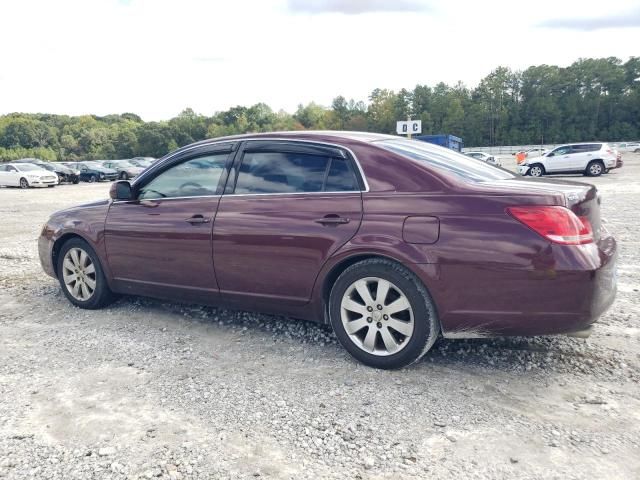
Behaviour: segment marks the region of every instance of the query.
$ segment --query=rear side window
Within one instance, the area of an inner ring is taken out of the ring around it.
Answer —
[[[457,176],[462,179],[469,182],[486,182],[511,178],[515,178],[514,174],[508,171],[484,162],[478,161],[465,155],[446,148],[420,141],[399,138],[372,142],[377,146],[410,159],[426,163],[431,167]]]
[[[235,190],[235,194],[296,193],[356,191],[358,187],[355,175],[349,163],[345,160],[322,155],[286,152],[249,152],[244,155],[238,175]]]

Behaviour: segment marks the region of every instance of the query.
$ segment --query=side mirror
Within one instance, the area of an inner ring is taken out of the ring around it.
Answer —
[[[113,183],[111,185],[109,194],[111,199],[116,200],[122,200],[124,201],[132,199],[132,190],[130,182],[125,180],[121,180]]]

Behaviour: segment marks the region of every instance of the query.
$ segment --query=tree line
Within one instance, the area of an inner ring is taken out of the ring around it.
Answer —
[[[259,103],[249,107],[237,106],[210,116],[199,114],[188,108],[168,121],[146,122],[133,113],[100,116],[92,115],[78,116],[14,113],[0,116],[0,159],[9,160],[25,157],[35,157],[48,160],[105,159],[145,156],[159,157],[176,148],[201,139],[240,133],[308,129],[331,129],[395,133],[395,122],[409,117],[422,120],[423,133],[449,133],[462,137],[466,146],[481,146],[559,143],[592,140],[631,140],[640,138],[640,57],[632,57],[625,62],[616,57],[592,59],[581,59],[566,67],[544,65],[532,66],[523,71],[514,71],[505,67],[496,68],[472,89],[460,82],[452,86],[442,83],[433,86],[417,85],[411,90],[374,89],[366,103],[337,96],[330,106],[322,106],[312,102],[298,107],[294,114],[272,110],[267,104]]]

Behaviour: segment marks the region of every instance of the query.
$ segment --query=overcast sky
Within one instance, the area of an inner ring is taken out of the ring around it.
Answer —
[[[314,101],[327,106],[337,94],[363,101],[374,88],[411,88],[418,83],[432,85],[440,81],[452,84],[460,80],[472,87],[498,65],[519,69],[542,63],[566,66],[581,57],[640,56],[640,4],[638,0],[538,0],[532,3],[509,0],[462,1],[458,0],[69,0],[0,0],[0,112],[40,112],[78,115],[135,112],[147,120],[168,119],[187,107],[208,115],[233,106],[265,102],[273,108],[293,112],[298,104]]]

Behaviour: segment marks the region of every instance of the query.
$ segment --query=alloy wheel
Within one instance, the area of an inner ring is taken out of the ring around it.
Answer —
[[[597,176],[601,174],[602,172],[602,166],[598,163],[594,163],[589,167],[589,171],[591,175]]]
[[[384,279],[376,277],[368,277],[357,280],[347,288],[341,302],[341,320],[345,330],[352,342],[367,353],[379,356],[386,356],[394,354],[403,349],[409,342],[414,331],[414,319],[412,307],[406,295],[394,284]]]
[[[25,178],[21,178],[20,181],[20,188],[24,189],[28,188],[29,185],[27,180]]]
[[[68,291],[75,299],[83,302],[89,300],[95,292],[96,286],[96,273],[95,266],[90,257],[85,251],[80,248],[71,248],[65,255],[62,266],[62,271],[64,283]]]
[[[533,177],[538,177],[542,176],[542,171],[541,167],[537,166],[533,166],[535,167],[531,167],[530,174]]]

